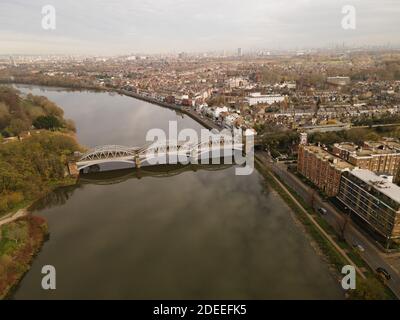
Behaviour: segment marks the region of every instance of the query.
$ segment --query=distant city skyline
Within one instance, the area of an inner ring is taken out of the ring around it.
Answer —
[[[344,43],[348,46],[400,45],[397,33],[400,28],[400,3],[396,0],[383,0],[378,2],[371,0],[251,0],[244,1],[200,0],[121,0],[112,2],[103,0],[68,1],[56,0],[49,1],[35,0],[2,0],[0,4],[0,54],[62,54],[115,55],[141,52],[150,54],[157,53],[221,51],[238,52],[238,48],[242,48],[244,54],[259,48],[274,50],[315,48],[332,46]],[[46,5],[52,5],[56,10],[56,30],[44,30],[41,25],[42,17],[42,8]],[[340,24],[344,16],[341,9],[346,5],[353,5],[356,10],[356,30],[344,30]]]

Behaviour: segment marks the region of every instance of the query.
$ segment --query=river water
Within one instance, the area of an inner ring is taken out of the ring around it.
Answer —
[[[234,166],[201,166],[185,168],[168,167],[145,171],[139,176],[131,170],[89,176],[73,187],[59,189],[38,203],[34,213],[46,217],[49,224],[50,236],[14,295],[16,299],[339,299],[344,295],[328,269],[328,265],[318,256],[284,202],[265,182],[258,171],[249,176],[236,176]],[[189,117],[164,108],[128,97],[108,93],[82,92],[32,86],[17,86],[23,92],[46,96],[64,109],[66,117],[75,120],[79,142],[90,147],[107,144],[143,146],[147,130],[153,128],[168,129],[168,121],[177,120],[179,129],[190,128],[200,130],[201,126]],[[46,291],[41,288],[41,270],[44,265],[54,265],[57,273],[56,291]]]

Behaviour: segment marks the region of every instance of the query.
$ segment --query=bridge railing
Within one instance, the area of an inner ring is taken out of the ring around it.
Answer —
[[[193,154],[197,152],[201,153],[210,149],[223,146],[225,148],[238,149],[238,147],[243,145],[240,141],[229,136],[219,136],[215,137],[211,137],[207,140],[200,141],[196,145],[189,142],[163,141],[150,143],[140,148],[134,147],[128,147],[117,145],[108,145],[95,147],[83,155],[78,162],[93,161],[99,160],[132,157],[132,161],[137,158],[142,158],[149,154],[167,153],[171,152]]]

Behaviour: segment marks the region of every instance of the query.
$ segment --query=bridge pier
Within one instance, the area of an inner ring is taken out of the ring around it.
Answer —
[[[136,168],[135,171],[136,169],[136,175],[137,179],[141,180],[143,176],[142,172],[140,168]]]
[[[141,162],[139,157],[135,157],[134,160],[135,160],[135,164],[136,168],[140,169],[141,167]]]
[[[75,177],[79,176],[79,172],[76,162],[71,162],[73,161],[69,162],[68,163],[68,172],[70,176]]]

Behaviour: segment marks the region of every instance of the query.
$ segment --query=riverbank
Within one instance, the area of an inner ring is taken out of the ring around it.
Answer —
[[[2,180],[0,186],[0,219],[2,220],[9,215],[14,213],[21,209],[27,209],[31,204],[56,188],[71,185],[76,183],[77,177],[70,176],[67,168],[68,158],[73,152],[81,149],[75,138],[70,133],[54,132],[42,132],[41,134],[33,135],[28,139],[20,141],[16,141],[5,144],[0,144],[0,171],[2,176]]]
[[[355,267],[358,276],[357,281],[357,289],[346,292],[346,298],[352,300],[397,300],[396,295],[386,286],[377,279],[374,273],[360,256],[356,254],[353,250],[346,242],[340,241],[332,230],[308,205],[304,203],[304,199],[299,198],[297,194],[292,190],[277,176],[270,170],[269,165],[265,164],[265,159],[256,155],[256,167],[272,187],[288,205],[295,215],[295,219],[299,221],[316,252],[330,265],[333,276],[340,282],[343,276],[341,272],[344,265],[351,265]]]
[[[72,158],[75,151],[84,150],[78,143],[73,128],[73,123],[63,117],[64,113],[62,109],[44,97],[30,95],[23,97],[13,88],[1,87],[0,96],[0,102],[3,107],[3,121],[0,129],[2,134],[10,139],[0,137],[0,162],[0,299],[8,297],[29,269],[34,256],[38,253],[48,233],[47,223],[43,218],[29,215],[29,208],[33,203],[60,187],[76,184],[77,177],[71,177],[67,169],[68,161]]]
[[[153,104],[176,111],[184,114],[188,116],[206,128],[210,130],[214,129],[221,130],[224,129],[207,118],[203,118],[198,114],[179,105],[164,102],[151,97],[146,96],[135,93],[134,92],[121,89],[92,87],[90,86],[72,87],[54,86],[37,83],[27,83],[13,82],[4,83],[2,84],[14,85],[41,86],[51,88],[57,88],[74,91],[80,91],[84,90],[96,92],[101,92],[116,93],[130,97]]]
[[[187,115],[200,124],[206,128],[210,130],[214,129],[218,130],[222,130],[222,128],[209,119],[203,118],[198,114],[181,106],[174,104],[167,103],[156,99],[138,94],[130,91],[117,89],[116,92],[130,97],[163,107],[177,111]]]
[[[6,179],[11,186],[15,182],[16,190],[8,191],[2,193],[1,201],[3,212],[0,212],[0,299],[8,298],[29,269],[35,255],[39,252],[48,233],[46,220],[39,217],[30,215],[29,209],[33,203],[58,188],[76,184],[78,178],[67,175],[62,165],[65,160],[64,153],[57,149],[50,151],[46,148],[49,153],[49,161],[56,163],[58,158],[59,164],[54,167],[50,174],[51,179],[43,179],[35,174],[34,171],[13,166],[7,158],[11,155],[14,162],[19,161],[30,164],[28,159],[24,156],[26,151],[33,151],[30,155],[35,160],[35,151],[42,141],[53,146],[74,140],[70,134],[53,133],[45,132],[38,142],[35,138],[12,142],[0,146],[0,153],[8,165],[8,172],[2,171],[3,183]],[[19,181],[23,181],[24,188],[19,187]],[[47,167],[42,165],[40,171]],[[56,171],[60,171],[57,179]],[[39,156],[38,161],[44,161]],[[29,180],[32,184],[30,188]]]
[[[315,228],[316,224],[310,224],[310,222],[307,218],[308,213],[305,208],[293,198],[288,190],[285,190],[284,186],[280,182],[261,160],[256,158],[256,168],[263,176],[269,184],[280,196],[295,214],[296,217],[304,228],[308,235],[310,235],[313,242],[317,244],[320,251],[324,254],[325,260],[329,262],[330,265],[334,266],[336,276],[338,279],[342,266],[343,266],[352,261],[345,261],[349,258],[337,247],[335,248],[332,242],[325,239],[323,234],[321,234],[321,230]],[[360,271],[360,275],[364,276]]]
[[[48,235],[48,226],[46,220],[40,217],[28,215],[6,224],[0,226],[0,299],[5,299],[11,296],[12,292],[18,285],[25,274],[29,269],[34,258],[40,250]]]

